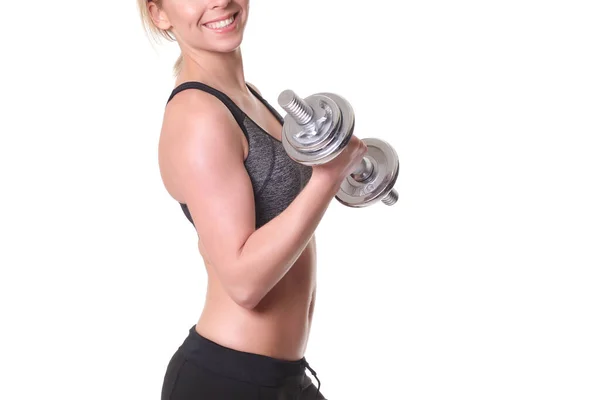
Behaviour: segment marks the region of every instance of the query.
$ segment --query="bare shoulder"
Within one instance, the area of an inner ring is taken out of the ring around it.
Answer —
[[[239,158],[242,162],[245,156],[245,149],[243,135],[233,115],[221,101],[212,95],[203,91],[190,89],[181,92],[174,96],[166,106],[159,143],[159,166],[164,185],[171,196],[177,200],[183,202],[187,175],[191,168],[209,169],[208,165],[202,166],[203,163],[212,164],[216,156],[230,160]]]
[[[225,105],[213,95],[200,90],[190,89],[179,92],[176,96],[174,96],[165,108],[164,127],[169,128],[173,126],[177,127],[181,124],[198,123],[204,124],[217,121],[221,123],[228,121],[235,123],[235,120]]]

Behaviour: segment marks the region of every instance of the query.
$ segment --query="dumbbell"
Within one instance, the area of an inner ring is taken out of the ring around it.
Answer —
[[[350,103],[343,97],[333,93],[318,93],[303,99],[290,89],[280,92],[278,103],[287,113],[283,120],[282,143],[287,154],[298,163],[309,166],[320,165],[331,161],[341,153],[352,137],[355,124],[355,115]],[[344,205],[357,208],[372,205],[380,200],[389,207],[398,201],[398,193],[393,189],[399,173],[399,162],[397,154],[390,144],[380,139],[368,138],[361,140],[367,145],[368,151],[357,168],[345,179],[336,195],[336,199]]]

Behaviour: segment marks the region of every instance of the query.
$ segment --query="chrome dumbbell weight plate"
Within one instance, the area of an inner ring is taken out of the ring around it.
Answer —
[[[350,207],[365,207],[382,200],[386,205],[392,205],[397,201],[398,195],[393,189],[399,173],[399,160],[397,154],[391,145],[380,139],[370,138],[362,139],[367,146],[368,150],[364,157],[365,161],[372,164],[373,169],[370,176],[364,176],[359,173],[348,176],[342,184],[340,189],[336,195],[336,199],[343,204]]]
[[[326,163],[338,156],[344,149],[353,134],[355,121],[353,110],[349,102],[340,96],[332,93],[318,93],[303,99],[304,105],[300,100],[291,90],[286,90],[280,94],[278,102],[287,112],[284,121],[282,136],[282,143],[288,155],[296,161],[305,165],[318,165]]]

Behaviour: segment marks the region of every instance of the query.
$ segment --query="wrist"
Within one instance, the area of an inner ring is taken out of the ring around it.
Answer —
[[[337,179],[332,178],[329,174],[325,173],[321,173],[318,169],[314,168],[313,173],[309,182],[313,185],[321,189],[326,191],[326,195],[332,198],[336,195],[339,190],[341,186],[342,182]]]

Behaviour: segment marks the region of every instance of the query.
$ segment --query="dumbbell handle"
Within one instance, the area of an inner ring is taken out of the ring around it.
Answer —
[[[278,98],[278,102],[283,109],[300,125],[305,125],[312,122],[314,113],[310,105],[307,103],[293,91],[288,89],[283,91]],[[359,166],[351,174],[352,178],[359,182],[363,182],[369,180],[374,170],[374,165],[367,157],[363,157]],[[398,194],[394,188],[380,201],[386,205],[390,206],[396,203],[399,198]]]

